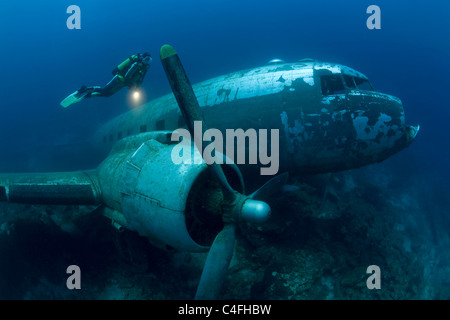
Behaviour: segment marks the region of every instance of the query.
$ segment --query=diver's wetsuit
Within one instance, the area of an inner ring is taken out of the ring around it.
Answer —
[[[78,90],[78,94],[82,94],[88,92],[84,97],[86,98],[95,97],[108,97],[114,94],[126,86],[130,88],[140,86],[150,66],[151,58],[149,53],[143,53],[145,54],[132,55],[113,70],[113,74],[114,76],[110,82],[103,87],[89,87],[83,86]]]

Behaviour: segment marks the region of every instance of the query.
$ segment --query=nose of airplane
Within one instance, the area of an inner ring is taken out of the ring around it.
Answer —
[[[420,125],[410,126],[412,125],[407,125],[405,128],[405,134],[406,142],[407,146],[411,144],[415,139],[420,129]]]
[[[356,137],[357,152],[362,158],[367,157],[368,160],[372,157],[373,162],[379,162],[402,150],[411,144],[415,139],[420,128],[418,125],[414,126],[406,125],[405,120],[405,113],[403,105],[399,98],[379,92],[354,90],[348,94],[349,108],[353,110],[352,117],[352,122]]]
[[[402,130],[402,136],[400,140],[400,146],[399,151],[407,147],[415,140],[418,133],[420,129],[420,125],[406,125],[405,120],[405,114],[403,105],[400,99],[389,95],[383,95],[390,100],[391,106],[391,110],[394,115],[398,115],[399,110],[401,115],[400,118],[400,130]]]
[[[398,114],[394,109],[399,110],[401,114],[400,119],[400,125],[399,130],[401,133],[401,138],[397,139],[392,150],[392,155],[406,148],[415,140],[420,129],[420,125],[407,125],[405,122],[405,115],[404,108],[402,102],[398,98],[390,96],[391,99],[395,101],[391,102],[395,107],[392,110],[394,115]],[[393,127],[397,128],[396,126],[390,125],[391,130]]]

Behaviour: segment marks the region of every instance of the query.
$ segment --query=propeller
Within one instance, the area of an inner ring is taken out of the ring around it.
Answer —
[[[261,199],[278,191],[287,179],[287,173],[282,174],[270,180],[259,189],[249,196],[244,195],[234,190],[229,184],[221,166],[213,161],[206,160],[207,155],[203,155],[202,144],[203,135],[208,128],[205,122],[196,97],[186,73],[175,49],[169,45],[163,45],[160,50],[160,56],[162,64],[177,102],[186,122],[193,139],[203,158],[220,184],[224,195],[224,201],[222,206],[224,227],[216,236],[209,251],[196,293],[195,299],[200,300],[216,299],[224,282],[233,253],[236,240],[236,225],[241,222],[262,223],[268,219],[271,213],[271,209],[267,203],[256,199]],[[202,121],[202,132],[195,132],[194,121]]]

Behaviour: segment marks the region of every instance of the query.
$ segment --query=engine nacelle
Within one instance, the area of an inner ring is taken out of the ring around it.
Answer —
[[[141,235],[147,237],[153,244],[164,248],[168,246],[183,250],[194,252],[206,251],[216,235],[223,227],[220,210],[223,197],[220,187],[210,173],[197,148],[193,149],[193,160],[191,164],[174,164],[171,158],[172,149],[176,145],[170,139],[172,132],[161,131],[146,133],[124,139],[117,144],[111,152],[109,156],[98,168],[98,176],[104,204],[115,211],[107,215],[116,223],[130,230],[136,231]],[[239,170],[235,165],[223,165],[224,171],[232,187],[243,194],[244,190],[243,180]]]

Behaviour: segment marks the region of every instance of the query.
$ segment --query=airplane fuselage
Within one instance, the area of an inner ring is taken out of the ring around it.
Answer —
[[[294,174],[312,174],[337,171],[355,168],[382,161],[406,147],[415,138],[418,128],[406,126],[403,106],[398,98],[374,91],[367,77],[355,70],[342,65],[305,60],[300,62],[271,64],[261,67],[227,74],[192,85],[207,124],[211,128],[217,128],[225,134],[225,129],[273,129],[279,130],[279,152],[280,170],[287,170]],[[148,131],[171,130],[185,127],[185,123],[174,97],[171,93],[128,112],[114,119],[102,127],[95,136],[95,142],[98,147],[108,150],[120,139]],[[260,166],[243,165],[239,168],[245,172],[252,171]]]

